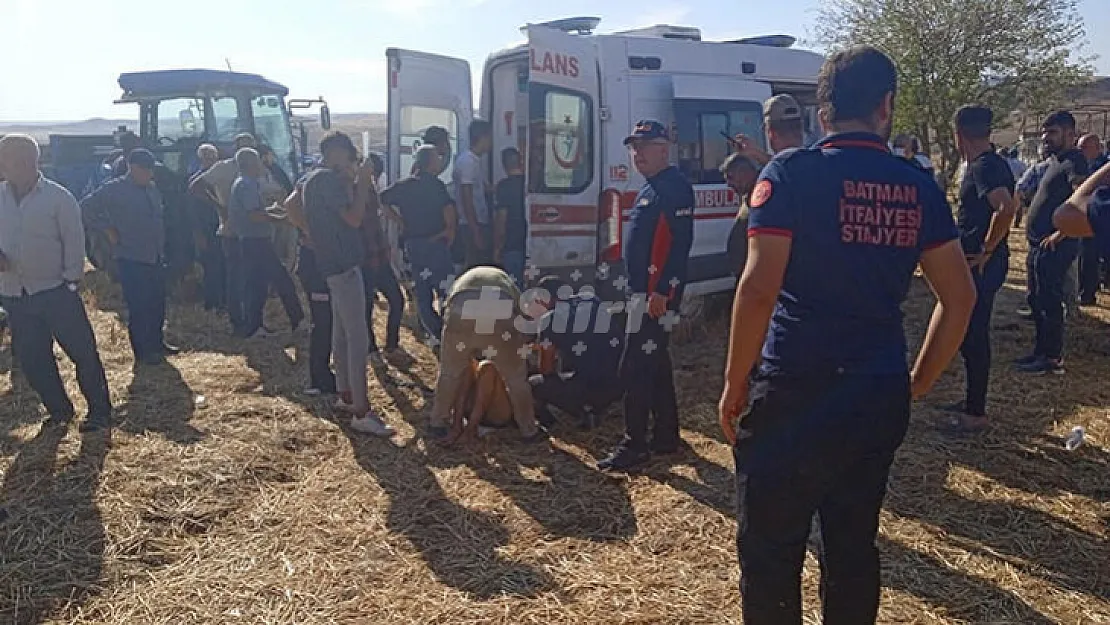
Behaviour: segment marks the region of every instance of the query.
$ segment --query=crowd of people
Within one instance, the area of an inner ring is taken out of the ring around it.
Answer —
[[[891,463],[907,431],[912,401],[927,394],[958,351],[966,366],[966,397],[939,426],[962,435],[987,428],[993,303],[1009,269],[1008,237],[1014,220],[1025,213],[1030,307],[1036,330],[1030,355],[1014,365],[1031,374],[1062,374],[1069,269],[1081,256],[1078,302],[1091,303],[1110,235],[1110,172],[1097,137],[1077,138],[1075,118],[1062,110],[1043,122],[1044,161],[1023,173],[991,144],[992,110],[969,103],[954,116],[955,143],[965,163],[955,216],[916,138],[892,135],[897,78],[894,63],[877,49],[862,47],[833,53],[821,68],[817,97],[825,139],[804,147],[802,107],[786,94],[764,103],[765,142],[738,135],[720,172],[742,202],[725,251],[737,275],[719,417],[736,462],[744,622],[801,623],[800,573],[814,516],[822,534],[824,618],[829,623],[874,623],[879,603],[879,561],[875,541]],[[360,154],[348,135],[332,131],[320,141],[321,165],[294,183],[277,175],[270,151],[249,135],[238,136],[229,159],[207,143],[196,151],[201,166],[189,181],[207,308],[225,311],[235,335],[261,341],[272,334],[261,314],[270,291],[277,292],[294,333],[305,319],[301,298],[277,248],[275,227],[296,229],[296,273],[309,304],[309,395],[334,394],[353,431],[388,437],[395,431],[371,405],[367,387],[368,359],[380,357],[371,319],[378,292],[389,303],[384,352],[398,350],[404,296],[381,220],[399,224],[421,329],[440,360],[426,435],[448,446],[479,435],[484,427],[517,426],[525,443],[543,441],[558,409],[588,429],[614,404],[623,403],[624,436],[597,468],[607,471],[632,471],[655,455],[681,452],[680,419],[668,344],[686,284],[696,202],[692,186],[671,162],[672,136],[660,121],[641,120],[623,142],[645,183],[632,205],[624,256],[627,297],[603,303],[592,289],[577,289],[555,274],[525,282],[526,220],[522,156],[512,147],[499,154],[507,176],[491,189],[485,167],[492,145],[490,123],[477,119],[469,125],[469,150],[454,159],[451,188],[440,179],[451,155],[445,129],[428,128],[406,177],[380,190],[381,159]],[[111,246],[128,311],[128,331],[137,367],[158,366],[179,349],[165,341],[165,227],[154,154],[132,141],[113,165],[116,176],[80,202],[37,171],[38,146],[27,136],[8,135],[0,144],[0,301],[9,313],[15,353],[55,425],[75,416],[51,352],[55,340],[76,364],[78,381],[90,409],[83,430],[111,426],[111,401],[91,326],[79,295],[87,231],[104,234]],[[909,367],[901,308],[918,267],[939,300],[916,358]]]

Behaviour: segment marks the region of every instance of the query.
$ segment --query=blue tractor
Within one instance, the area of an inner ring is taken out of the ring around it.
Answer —
[[[188,226],[186,180],[198,167],[195,151],[202,142],[216,145],[225,156],[230,156],[235,136],[246,131],[274,150],[279,165],[292,181],[297,179],[310,159],[305,124],[292,118],[292,111],[319,106],[319,122],[324,129],[330,128],[330,112],[324,99],[287,99],[288,88],[255,74],[213,70],[166,70],[121,74],[118,80],[123,95],[115,103],[139,104],[139,137],[143,146],[153,151],[166,168],[156,174],[156,181],[164,197],[167,214],[167,254],[172,269],[191,264],[193,234]],[[121,127],[115,134],[102,136],[50,136],[49,161],[43,165],[46,172],[80,198],[111,177],[111,161],[119,152],[119,137],[127,130]],[[111,269],[107,246],[93,237],[89,242],[89,256],[95,267]]]

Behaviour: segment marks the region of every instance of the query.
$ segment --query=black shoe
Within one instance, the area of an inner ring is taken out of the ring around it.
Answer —
[[[611,455],[597,463],[598,470],[603,471],[628,471],[643,465],[647,463],[650,459],[650,452],[642,449],[636,449],[625,444],[620,444]]]
[[[1064,375],[1066,371],[1063,365],[1062,361],[1045,358],[1041,358],[1034,362],[1019,366],[1018,370],[1022,372],[1037,375]]]
[[[956,413],[962,414],[966,413],[966,401],[961,400],[957,402],[950,404],[939,406],[939,409],[945,412]]]
[[[545,441],[548,439],[549,435],[548,431],[543,427],[538,427],[536,432],[531,435],[521,439],[524,444],[533,444]]]
[[[151,354],[141,357],[140,360],[141,364],[149,366],[158,366],[166,363],[166,359],[164,354]]]
[[[446,438],[450,434],[450,429],[445,426],[435,426],[427,428],[427,438],[434,440],[438,440]]]
[[[168,355],[176,355],[180,354],[182,350],[178,347],[167,343],[162,343],[162,350],[163,354]]]
[[[535,416],[538,423],[545,428],[554,426],[556,422],[556,417],[547,406],[537,407],[535,411]]]
[[[1017,359],[1013,361],[1013,364],[1018,367],[1027,366],[1040,360],[1041,358],[1040,356],[1034,353]]]
[[[1097,303],[1097,299],[1093,297],[1087,298],[1082,298],[1078,301],[1080,306],[1095,306]]]

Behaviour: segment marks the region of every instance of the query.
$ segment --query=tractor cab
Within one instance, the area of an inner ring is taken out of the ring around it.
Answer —
[[[224,156],[231,156],[235,136],[244,132],[253,134],[259,142],[273,148],[280,166],[291,179],[296,179],[302,171],[307,133],[302,122],[298,122],[299,132],[294,136],[290,109],[320,105],[320,123],[326,129],[330,127],[330,113],[324,99],[286,101],[288,88],[256,74],[211,70],[168,70],[122,74],[117,81],[124,93],[116,103],[135,103],[139,105],[139,133],[144,145],[150,147],[167,167],[184,176],[196,170],[196,149],[202,142],[217,145]]]

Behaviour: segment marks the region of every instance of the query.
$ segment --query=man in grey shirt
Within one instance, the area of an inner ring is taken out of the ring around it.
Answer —
[[[135,149],[128,156],[129,171],[126,176],[111,180],[81,202],[86,228],[105,233],[112,246],[113,255],[117,262],[124,299],[128,309],[128,328],[135,364],[155,365],[164,362],[166,354],[176,354],[180,350],[165,343],[163,332],[166,303],[164,266],[165,262],[165,234],[162,198],[153,180],[156,163],[154,155],[146,149]]]
[[[245,321],[243,336],[261,338],[272,334],[263,324],[263,311],[271,284],[279,295],[293,330],[297,329],[305,316],[292,279],[277,255],[274,246],[274,223],[282,219],[267,211],[263,204],[261,180],[266,168],[258,152],[251,148],[241,148],[235,157],[240,173],[233,184],[228,203],[228,223],[232,231],[238,236],[242,255],[241,259],[228,262],[242,262],[246,284],[244,305]]]
[[[7,182],[0,182],[0,303],[8,311],[14,349],[29,383],[41,399],[50,416],[48,425],[64,425],[75,415],[75,409],[64,388],[53,352],[55,339],[75,364],[79,386],[88,404],[88,415],[81,431],[95,430],[110,426],[111,407],[105,374],[97,349],[95,337],[77,289],[84,270],[85,247],[80,211],[74,198],[61,186],[44,178],[37,169],[39,150],[33,139],[23,135],[9,135],[0,139],[0,177]]]

